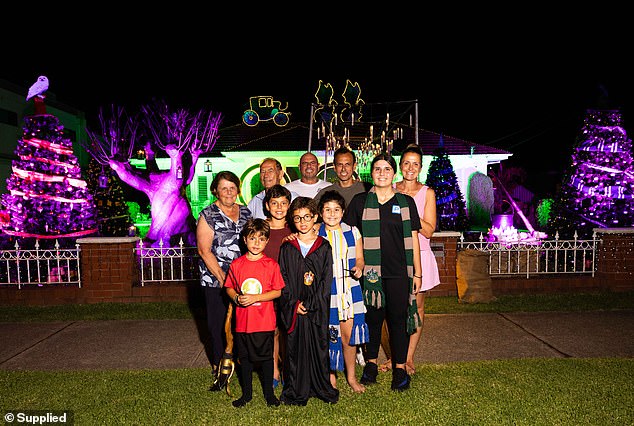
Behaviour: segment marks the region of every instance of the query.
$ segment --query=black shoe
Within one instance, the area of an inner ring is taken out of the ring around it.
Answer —
[[[277,397],[273,396],[271,397],[267,397],[266,399],[266,403],[268,407],[274,406],[276,407],[280,405],[280,401]]]
[[[223,390],[222,389],[217,382],[216,382],[212,384],[212,386],[207,390],[214,392],[219,391]]]
[[[244,407],[250,400],[243,397],[233,401],[232,404],[233,406],[237,408]]]
[[[290,401],[286,399],[282,396],[280,399],[280,402],[285,405],[298,406],[305,406],[307,405],[307,401]]]
[[[392,378],[391,389],[395,391],[403,391],[409,389],[411,380],[410,376],[407,373],[405,369],[401,368],[394,368],[392,374]]]
[[[367,385],[377,383],[378,369],[378,364],[371,362],[366,362],[366,365],[364,366],[363,373],[360,380],[360,384]]]
[[[307,401],[303,401],[291,402],[286,401],[282,402],[286,405],[297,406],[305,406],[307,405]]]

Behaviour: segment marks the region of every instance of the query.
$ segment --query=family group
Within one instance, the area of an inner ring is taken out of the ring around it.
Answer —
[[[299,162],[300,178],[282,185],[284,170],[277,159],[267,157],[260,164],[260,180],[264,188],[245,206],[237,203],[240,187],[239,177],[228,170],[214,176],[210,189],[216,200],[201,212],[197,224],[197,241],[211,347],[210,362],[216,372],[225,351],[227,336],[224,326],[228,311],[234,310],[231,335],[242,395],[231,403],[236,407],[244,407],[253,398],[252,375],[258,370],[267,406],[306,405],[311,396],[332,404],[338,402],[337,372],[344,372],[347,383],[355,393],[365,392],[366,386],[376,383],[379,371],[392,371],[391,390],[402,391],[408,389],[415,370],[414,355],[422,333],[425,293],[440,282],[436,261],[430,247],[430,239],[436,227],[436,203],[434,191],[418,181],[422,165],[422,151],[414,143],[403,151],[399,164],[402,180],[394,182],[398,170],[396,160],[388,153],[380,153],[371,161],[372,184],[357,180],[355,152],[344,146],[335,151],[333,165],[338,179],[333,183],[318,179],[319,162],[311,151],[302,155]],[[384,364],[378,365],[380,347],[388,358]],[[365,367],[357,380],[355,369],[357,361]],[[279,400],[274,390],[281,385]]]

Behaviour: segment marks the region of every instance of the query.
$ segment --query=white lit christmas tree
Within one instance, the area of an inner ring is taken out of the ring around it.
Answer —
[[[56,116],[46,113],[43,92],[36,95],[29,94],[28,99],[33,98],[36,104],[34,115],[25,116],[22,136],[18,141],[15,153],[17,159],[12,161],[12,173],[7,180],[8,193],[2,195],[2,204],[8,216],[5,220],[3,231],[9,235],[29,238],[46,239],[82,236],[96,232],[95,208],[86,183],[82,178],[80,166],[72,148],[72,142],[64,132],[64,127]]]
[[[549,226],[552,234],[557,231],[563,237],[572,238],[576,230],[579,239],[591,237],[594,228],[618,228],[634,226],[634,170],[632,162],[632,143],[622,125],[622,113],[617,109],[589,109],[586,114],[583,126],[573,150],[571,163],[556,197],[553,212]]]

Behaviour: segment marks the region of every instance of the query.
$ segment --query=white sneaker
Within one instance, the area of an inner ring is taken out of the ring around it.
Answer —
[[[361,366],[365,366],[366,364],[366,362],[365,362],[362,350],[359,348],[358,347],[356,354],[356,362]]]

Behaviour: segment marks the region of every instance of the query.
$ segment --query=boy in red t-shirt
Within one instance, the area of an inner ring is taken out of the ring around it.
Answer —
[[[265,399],[268,406],[278,406],[280,403],[273,390],[273,355],[274,333],[276,326],[276,314],[273,300],[281,296],[281,290],[285,285],[278,263],[263,253],[270,237],[270,227],[266,220],[260,219],[249,219],[243,229],[243,239],[247,248],[247,253],[234,260],[231,264],[224,283],[228,295],[236,305],[234,343],[241,371],[242,396],[231,403],[235,407],[244,407],[252,398],[252,375],[254,368],[261,367],[261,382]]]

